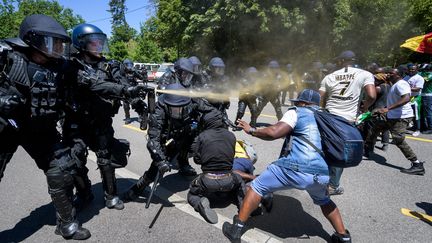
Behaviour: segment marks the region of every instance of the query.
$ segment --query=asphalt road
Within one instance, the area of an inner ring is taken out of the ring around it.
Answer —
[[[346,192],[342,195],[333,197],[342,214],[345,225],[350,231],[354,242],[430,242],[432,237],[432,209],[432,198],[431,189],[432,181],[431,150],[432,135],[421,135],[416,138],[408,137],[408,141],[420,159],[425,161],[426,176],[405,175],[399,172],[399,168],[411,166],[394,144],[385,152],[377,150],[372,160],[365,160],[357,167],[345,170],[341,182]],[[220,229],[223,222],[231,219],[238,209],[233,205],[217,208],[219,219],[218,225],[211,225],[202,220],[185,201],[189,180],[172,171],[163,180],[149,209],[144,208],[144,198],[138,202],[127,203],[122,211],[112,210],[104,208],[103,194],[99,172],[96,168],[95,157],[91,154],[88,162],[89,172],[96,198],[93,204],[79,213],[79,220],[91,231],[92,237],[87,242],[227,242]],[[47,189],[45,177],[24,150],[19,149],[8,166],[0,186],[0,203],[2,204],[0,218],[0,242],[63,242],[62,237],[55,235],[55,213]],[[289,190],[276,193],[273,212],[252,218],[248,223],[249,230],[242,240],[251,242],[326,242],[333,232],[332,226],[321,213],[320,208],[314,205],[306,192],[295,190]],[[124,192],[149,166],[151,161],[146,146],[146,133],[139,130],[137,120],[129,125],[124,125],[122,108],[114,119],[115,137],[128,139],[131,143],[132,154],[128,166],[117,171],[119,192]],[[246,139],[253,144],[258,154],[258,161],[255,165],[257,173],[261,173],[267,165],[278,157],[283,140],[264,141],[250,136],[239,130],[235,135],[241,139]],[[269,104],[257,121],[262,125],[276,123],[273,109]],[[237,107],[237,99],[232,99],[229,117],[233,120]],[[411,216],[401,213],[402,208],[418,212]],[[249,121],[249,114],[245,114],[245,120]],[[198,171],[200,167],[193,165]]]

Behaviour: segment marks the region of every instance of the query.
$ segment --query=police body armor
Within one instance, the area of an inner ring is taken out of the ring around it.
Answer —
[[[83,107],[78,108],[82,113],[83,111],[86,115],[90,115],[90,118],[99,117],[105,117],[109,114],[112,118],[117,113],[121,105],[120,99],[110,98],[103,97],[94,93],[86,88],[79,90],[76,95],[78,99],[78,103]],[[111,64],[105,61],[102,61],[91,67],[93,67],[96,73],[94,74],[103,81],[118,83],[113,77]],[[78,81],[80,78],[78,76]]]

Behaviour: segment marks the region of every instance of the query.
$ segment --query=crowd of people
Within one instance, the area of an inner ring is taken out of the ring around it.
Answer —
[[[18,146],[22,146],[46,175],[49,193],[56,211],[57,225],[55,233],[67,239],[86,240],[92,235],[78,222],[76,214],[94,200],[86,165],[88,149],[95,152],[102,181],[106,208],[123,210],[125,201],[136,200],[151,183],[156,183],[167,172],[175,168],[185,177],[192,178],[187,198],[189,203],[208,223],[218,223],[218,216],[210,206],[212,200],[223,200],[235,203],[239,210],[232,223],[225,222],[222,230],[225,236],[233,242],[240,242],[248,218],[259,210],[271,211],[274,191],[293,188],[307,191],[336,231],[331,237],[332,242],[351,242],[350,232],[345,228],[338,208],[329,196],[344,194],[344,190],[339,184],[344,169],[328,165],[316,148],[321,149],[321,139],[313,110],[323,108],[355,125],[357,116],[370,112],[370,118],[360,125],[365,139],[364,157],[372,157],[378,135],[382,135],[383,151],[388,148],[391,134],[392,141],[411,163],[411,167],[400,171],[407,174],[424,175],[425,168],[405,140],[406,129],[412,126],[414,136],[421,132],[432,134],[432,104],[431,65],[402,65],[396,68],[371,65],[365,70],[357,67],[354,51],[344,51],[335,59],[336,64],[313,62],[311,69],[297,80],[292,64],[287,64],[284,71],[276,60],[269,61],[263,72],[252,66],[240,71],[232,83],[225,73],[225,62],[219,57],[211,58],[206,70],[198,57],[180,58],[176,61],[173,70],[168,70],[160,79],[156,90],[147,85],[145,74],[134,70],[132,61],[127,59],[122,62],[107,60],[103,55],[107,50],[107,36],[97,27],[90,24],[81,24],[73,28],[71,38],[57,21],[47,15],[30,15],[22,21],[18,38],[3,39],[0,65],[3,70],[0,81],[0,179]],[[147,130],[148,138],[147,148],[152,160],[150,166],[133,186],[121,195],[117,190],[115,168],[126,167],[131,145],[127,140],[114,138],[113,118],[123,102],[126,124],[131,123],[130,106],[139,114],[140,129]],[[285,139],[281,155],[258,176],[254,175],[254,166],[257,156],[252,146],[247,141],[237,140],[233,131],[242,130],[252,136],[265,140]],[[268,102],[274,107],[278,122],[264,128],[256,122]],[[234,122],[229,119],[227,111],[230,107],[231,90],[238,90],[238,109]],[[287,98],[294,104],[284,114],[281,107]],[[203,170],[199,175],[189,162],[190,157]],[[247,106],[250,110],[251,118],[249,124],[243,120]]]

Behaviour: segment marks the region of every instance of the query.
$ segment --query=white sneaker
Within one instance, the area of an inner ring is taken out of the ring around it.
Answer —
[[[416,137],[420,135],[420,131],[416,131],[412,133],[412,136]]]

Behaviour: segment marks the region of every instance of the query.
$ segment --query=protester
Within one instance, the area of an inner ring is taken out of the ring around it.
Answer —
[[[272,140],[285,137],[288,141],[292,136],[292,145],[289,154],[280,158],[267,167],[267,169],[255,179],[251,182],[251,190],[248,190],[238,215],[234,216],[233,224],[225,222],[222,229],[225,236],[233,242],[240,242],[240,238],[244,231],[245,224],[251,214],[258,206],[263,195],[277,190],[295,188],[307,191],[313,200],[315,204],[320,206],[323,213],[333,226],[336,231],[332,236],[332,242],[351,242],[350,233],[346,230],[338,209],[327,193],[327,185],[329,181],[329,174],[328,167],[322,156],[312,147],[305,142],[300,137],[302,136],[311,141],[316,147],[321,148],[321,140],[312,109],[317,109],[320,102],[320,96],[318,92],[308,89],[304,89],[299,95],[297,99],[293,100],[295,107],[290,108],[279,122],[266,128],[258,129],[253,128],[244,121],[239,121],[239,126],[243,128],[246,133],[261,139],[268,140]]]
[[[377,134],[386,129],[390,130],[393,139],[393,143],[399,148],[404,155],[412,164],[410,168],[401,170],[402,173],[417,175],[425,175],[425,170],[423,166],[423,162],[420,162],[410,146],[406,143],[405,138],[406,128],[411,121],[414,115],[409,103],[411,89],[408,83],[402,79],[403,71],[401,67],[395,69],[391,69],[387,71],[388,80],[393,84],[387,97],[387,107],[379,108],[376,112],[380,114],[386,114],[387,121],[385,122],[378,123],[373,127],[371,132],[366,139],[365,148],[365,156],[370,157],[373,151]]]
[[[343,51],[337,58],[337,63],[339,69],[328,75],[322,80],[319,91],[323,99],[322,106],[331,113],[342,117],[354,123],[356,117],[359,112],[366,112],[376,99],[376,92],[374,82],[374,78],[372,74],[364,70],[353,67],[355,59],[355,53],[351,51]],[[338,195],[343,194],[344,190],[340,185],[340,180],[343,170],[342,168],[330,166],[330,181],[328,190],[330,195]],[[361,107],[359,107],[360,99],[363,90],[366,96]]]

